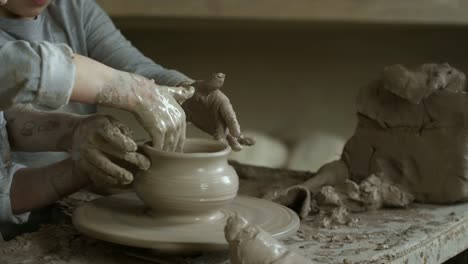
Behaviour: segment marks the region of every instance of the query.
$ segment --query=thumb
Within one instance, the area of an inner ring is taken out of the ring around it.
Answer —
[[[219,89],[223,86],[226,75],[223,73],[215,73],[211,75],[209,79],[196,81],[193,85],[197,90],[197,91],[208,94],[209,93]]]
[[[168,92],[180,105],[186,101],[188,99],[192,97],[195,91],[194,87],[191,86],[187,87],[174,87],[164,86],[160,86],[160,87]]]

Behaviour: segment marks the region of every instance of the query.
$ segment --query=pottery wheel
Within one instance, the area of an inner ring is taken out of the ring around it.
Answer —
[[[295,212],[281,205],[262,199],[243,196],[236,197],[232,203],[221,211],[220,217],[209,221],[201,221],[189,223],[175,223],[161,216],[157,217],[149,216],[144,205],[135,193],[125,193],[97,199],[81,206],[75,210],[73,217],[73,223],[79,231],[94,238],[106,241],[129,246],[154,249],[164,252],[181,253],[222,250],[227,249],[227,243],[224,237],[224,228],[227,218],[232,214],[236,212],[244,217],[251,223],[260,227],[278,239],[286,238],[297,231],[300,221]]]

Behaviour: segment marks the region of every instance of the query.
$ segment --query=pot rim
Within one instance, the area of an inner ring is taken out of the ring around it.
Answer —
[[[227,156],[231,152],[231,147],[228,145],[213,139],[195,138],[187,138],[185,141],[185,145],[190,144],[203,144],[203,143],[207,144],[216,145],[223,149],[212,152],[196,152],[192,153],[174,152],[165,151],[157,149],[149,145],[149,142],[145,142],[141,147],[147,152],[158,155],[159,156],[173,158],[206,158]]]

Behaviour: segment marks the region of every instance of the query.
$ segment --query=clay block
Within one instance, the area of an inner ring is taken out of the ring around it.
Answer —
[[[409,78],[417,73],[417,78],[426,75],[428,80],[420,82],[422,86],[437,83],[443,83],[428,95],[416,102],[392,92],[391,86],[393,82],[386,80],[376,82],[362,90],[357,100],[358,122],[355,133],[345,146],[342,158],[348,166],[352,180],[359,182],[371,175],[375,174],[398,185],[403,189],[413,194],[418,202],[441,203],[448,203],[468,200],[468,95],[465,91],[465,75],[453,68],[447,71],[447,63],[439,66],[445,71],[437,72],[437,65],[431,64],[430,70],[422,67],[413,72],[406,69],[405,78]],[[419,87],[427,92],[427,87]],[[419,88],[411,86],[412,91]],[[438,75],[442,81],[437,80]]]

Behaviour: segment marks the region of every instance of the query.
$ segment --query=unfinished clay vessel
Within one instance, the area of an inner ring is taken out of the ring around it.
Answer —
[[[135,179],[134,186],[137,195],[150,209],[146,212],[152,216],[163,216],[173,221],[209,221],[224,217],[220,210],[236,198],[238,187],[238,178],[236,172],[227,162],[227,158],[230,151],[230,147],[217,141],[204,139],[187,139],[182,153],[168,152],[158,150],[148,145],[143,145],[143,150],[151,160],[152,164],[150,169],[139,174]]]
[[[237,213],[243,215],[251,223],[261,227],[275,238],[284,238],[295,233],[299,226],[299,219],[293,211],[276,203],[251,197],[236,197],[238,186],[238,177],[233,168],[226,161],[231,148],[214,140],[196,139],[187,139],[183,153],[165,152],[154,149],[148,145],[144,146],[145,154],[152,159],[151,169],[136,176],[134,182],[135,193],[126,193],[103,197],[83,205],[76,209],[73,215],[73,224],[81,232],[98,239],[129,246],[154,249],[161,252],[179,254],[197,254],[204,251],[225,250],[227,246],[223,231],[228,217]]]

